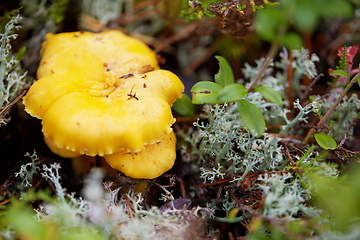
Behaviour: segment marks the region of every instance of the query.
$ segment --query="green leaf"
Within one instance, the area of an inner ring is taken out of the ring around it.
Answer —
[[[216,83],[224,87],[225,86],[231,84],[235,83],[233,82],[235,81],[233,72],[230,65],[226,60],[226,59],[220,56],[216,56],[217,60],[218,59],[220,67],[219,71],[215,76],[215,83]]]
[[[23,60],[25,52],[26,52],[26,46],[24,46],[16,53],[16,57],[19,61]]]
[[[239,100],[243,98],[248,93],[244,85],[236,83],[234,83],[224,87],[224,88],[220,90],[218,94],[218,98],[219,102],[234,102]]]
[[[350,80],[350,77],[347,72],[343,71],[345,70],[337,69],[339,70],[335,70],[331,73],[329,74],[332,75],[340,75],[345,77]]]
[[[316,7],[314,7],[314,2],[311,0],[303,0],[299,1],[294,1],[296,2],[294,14],[293,16],[294,22],[295,27],[301,31],[302,32],[311,32],[317,26],[321,16],[318,12],[320,10]]]
[[[203,93],[205,91],[210,91],[211,93],[218,92],[223,88],[223,87],[216,83],[208,81],[200,81],[193,86],[191,90],[191,93]]]
[[[328,135],[324,133],[316,133],[315,136],[315,138],[320,147],[324,149],[325,150],[331,149],[332,150],[336,149],[337,145],[335,140],[331,137]]]
[[[218,84],[213,82],[207,81],[202,81],[197,83],[192,87],[191,92],[193,97],[192,102],[192,103],[197,104],[213,104],[220,103],[217,98],[218,93],[222,88],[223,87]]]
[[[237,105],[241,120],[242,120],[245,126],[252,134],[256,135],[256,137],[260,137],[262,135],[265,130],[265,121],[261,112],[255,105],[246,100],[242,99],[238,101],[237,100]]]
[[[267,86],[260,85],[255,88],[255,91],[259,92],[263,97],[269,101],[274,103],[279,106],[282,107],[282,100],[281,96],[277,91],[272,88]]]
[[[218,93],[211,93],[209,94],[197,94],[193,96],[192,101],[193,104],[215,104],[222,103],[218,101]]]
[[[360,198],[360,171],[359,164],[354,164],[346,170],[346,174],[342,174],[338,177],[326,177],[325,173],[319,174],[315,174],[317,173],[309,168],[308,173],[304,173],[304,174],[313,187],[314,194],[311,200],[314,207],[324,209],[329,214],[331,214],[331,220],[327,224],[332,230],[341,232],[342,231],[346,232],[348,227],[353,224],[355,219],[359,216],[360,208],[358,199]]]
[[[285,15],[276,9],[270,9],[269,8],[259,11],[256,12],[254,22],[254,27],[259,36],[265,40],[271,42],[277,39],[278,33],[280,29],[284,29],[288,25],[288,21],[286,20]]]
[[[173,110],[182,116],[187,116],[189,117],[194,115],[195,111],[195,107],[193,104],[191,99],[188,95],[184,94],[183,93],[182,97],[177,99],[174,103],[172,107]]]
[[[46,239],[46,232],[47,230],[45,226],[42,222],[37,222],[34,218],[33,214],[26,208],[25,203],[15,199],[12,199],[12,203],[3,215],[1,220],[3,225],[5,224],[9,226],[14,229],[17,234],[25,236],[29,239],[40,239],[38,240]]]
[[[299,49],[303,47],[303,41],[300,35],[296,33],[292,32],[288,33],[287,33],[282,37],[281,42],[286,48],[291,49]]]
[[[353,6],[352,5],[349,1],[345,0],[327,0],[326,5],[322,5],[325,7],[319,9],[324,18],[333,18],[337,17],[344,18],[349,18],[353,16],[354,12]]]

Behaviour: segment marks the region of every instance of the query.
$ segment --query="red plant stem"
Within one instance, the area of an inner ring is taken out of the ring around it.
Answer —
[[[288,85],[287,92],[288,108],[289,112],[287,113],[287,117],[289,120],[291,116],[291,112],[293,107],[293,102],[291,94],[292,92],[292,83],[293,71],[292,67],[293,55],[291,50],[289,50],[289,55],[287,63],[287,75]]]
[[[290,162],[290,165],[293,166],[295,165],[295,163],[292,158],[287,146],[285,142],[283,141],[282,143],[284,147],[286,156],[287,156]]]
[[[234,178],[230,178],[230,179],[221,180],[217,182],[211,183],[209,183],[198,185],[199,189],[200,188],[211,186],[217,185],[220,184],[234,180]]]

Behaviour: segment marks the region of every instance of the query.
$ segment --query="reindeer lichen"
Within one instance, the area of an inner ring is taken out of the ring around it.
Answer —
[[[16,32],[22,27],[18,24],[21,18],[19,14],[16,13],[16,11],[13,11],[2,17],[2,21],[8,22],[4,25],[4,29],[0,29],[0,97],[0,105],[1,111],[14,100],[18,95],[23,88],[28,84],[25,78],[27,73],[23,71],[20,65],[20,60],[21,54],[14,54],[12,51],[11,41],[17,38],[18,34]],[[6,124],[9,120],[2,116],[0,119],[0,124]]]

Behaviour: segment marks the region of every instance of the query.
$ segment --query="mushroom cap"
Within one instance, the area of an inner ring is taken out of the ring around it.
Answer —
[[[171,126],[175,121],[171,112],[171,106],[175,100],[181,96],[184,86],[177,76],[168,71],[160,70],[154,52],[140,41],[129,37],[118,31],[109,31],[100,33],[77,32],[56,34],[48,34],[47,39],[43,46],[43,56],[37,74],[38,80],[33,84],[23,100],[26,112],[42,120],[44,136],[49,146],[56,153],[58,148],[70,155],[85,154],[90,156],[111,154],[122,150],[136,152],[145,149],[145,145],[156,143],[166,135],[172,131]]]
[[[54,153],[64,158],[73,158],[81,156],[81,154],[77,152],[69,150],[65,148],[60,148],[55,145],[52,141],[52,140],[44,136],[44,141],[50,150]]]
[[[169,134],[166,134],[164,138],[159,142],[153,144],[147,145],[143,151],[135,153],[132,153],[124,151],[117,152],[113,154],[104,156],[107,163],[113,168],[118,170],[122,172],[126,175],[133,178],[141,178],[152,179],[157,177],[161,175],[165,172],[171,169],[174,164],[176,156],[176,138],[175,134],[172,130]]]

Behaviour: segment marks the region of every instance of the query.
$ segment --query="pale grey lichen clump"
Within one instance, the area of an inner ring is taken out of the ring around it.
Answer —
[[[22,181],[18,186],[21,191],[25,190],[30,187],[32,187],[33,176],[38,172],[40,171],[39,163],[39,159],[36,153],[36,151],[34,151],[34,153],[30,155],[28,152],[25,156],[31,157],[30,158],[31,160],[32,161],[21,166],[21,168],[18,173],[17,171],[15,174],[15,177],[19,177],[23,180]]]
[[[42,176],[52,182],[55,187],[57,195],[57,199],[52,202],[47,202],[40,205],[39,209],[35,209],[36,213],[35,219],[40,222],[55,223],[65,235],[73,229],[79,230],[79,236],[100,236],[104,239],[169,239],[176,235],[178,239],[187,239],[194,233],[189,233],[188,229],[193,224],[203,221],[200,212],[207,213],[208,209],[197,207],[189,210],[185,209],[178,209],[169,207],[164,210],[157,207],[146,208],[143,204],[144,200],[141,193],[137,193],[131,190],[126,194],[119,195],[120,188],[114,188],[111,183],[102,183],[104,173],[99,169],[93,169],[85,180],[85,186],[82,192],[85,198],[79,197],[75,197],[75,193],[70,194],[61,186],[59,173],[60,165],[56,163],[49,166],[43,165]]]
[[[305,75],[312,79],[318,75],[317,72],[315,63],[319,61],[319,59],[317,55],[313,53],[310,57],[309,50],[305,49],[295,49],[291,51],[293,56],[291,64],[293,70],[292,87],[292,93],[298,95],[299,95],[299,91],[305,90],[304,86],[300,84],[300,81],[303,77]],[[288,62],[289,54],[285,48],[279,53],[280,61],[271,62],[265,71],[262,77],[261,83],[266,86],[270,86],[276,90],[282,95],[283,99],[286,99],[286,90],[288,82],[287,80]],[[252,66],[245,62],[242,72],[245,80],[253,80],[256,76],[260,69],[265,59],[261,57],[261,60],[255,60],[256,66]],[[247,87],[250,85],[246,85]]]
[[[20,15],[14,15],[6,24],[3,33],[0,33],[0,106],[2,110],[16,98],[20,92],[27,84],[25,80],[26,74],[22,69],[20,65],[20,61],[18,56],[12,52],[12,47],[10,41],[17,38],[18,34],[16,32],[21,26],[17,24],[21,18]],[[2,116],[1,116],[0,120],[0,124],[5,124],[9,120]],[[2,20],[6,21],[7,19]]]
[[[257,179],[261,182],[258,186],[262,189],[265,196],[263,211],[263,215],[270,217],[275,217],[293,219],[297,214],[301,213],[305,214],[310,217],[316,217],[320,215],[320,211],[305,205],[307,199],[308,201],[311,197],[309,189],[305,189],[301,186],[301,182],[297,179],[290,173],[284,174],[264,174]]]
[[[335,139],[335,140],[339,141],[344,137],[351,125],[354,125],[354,120],[357,119],[357,115],[360,109],[360,101],[354,92],[351,96],[345,96],[336,108],[332,113],[326,122],[326,124],[331,125],[331,127],[329,130],[329,135]],[[322,99],[316,104],[320,114],[324,115],[327,111],[334,104],[326,99]],[[350,140],[352,137],[353,129],[350,132]]]
[[[122,12],[130,11],[134,4],[130,1],[112,0],[101,1],[97,0],[82,0],[81,3],[81,8],[83,13],[92,16],[100,21],[105,24],[107,23],[111,20],[113,20],[120,16]]]
[[[190,161],[196,159],[196,154],[201,161],[205,161],[203,153],[207,153],[213,161],[213,168],[200,167],[201,177],[205,181],[213,182],[217,179],[223,178],[225,174],[236,174],[241,176],[236,180],[241,180],[247,173],[257,170],[264,171],[279,170],[286,165],[280,144],[281,138],[265,133],[263,138],[256,138],[249,133],[244,126],[238,113],[236,103],[230,104],[216,105],[212,106],[208,105],[204,107],[204,112],[202,116],[194,125],[197,129],[186,134],[180,130],[177,132],[180,137],[182,157],[185,161]],[[304,107],[299,104],[299,100],[295,101],[294,106],[300,110],[297,116],[291,121],[286,117],[287,109],[266,101],[258,92],[251,92],[247,94],[246,99],[257,106],[261,111],[267,123],[275,119],[281,123],[286,123],[283,127],[283,133],[291,134],[291,130],[296,123],[303,122],[307,122],[307,115],[315,110],[315,103],[310,103]],[[281,95],[286,96],[284,87],[286,83],[286,71],[287,51],[280,54],[280,62],[271,63],[264,73],[262,83],[278,91]],[[317,75],[315,65],[315,63],[318,59],[315,54],[310,57],[307,50],[294,50],[293,56],[294,80],[293,84],[300,80],[300,75],[307,75],[312,78]],[[256,76],[264,60],[264,58],[256,61],[255,68],[246,63],[243,71],[245,79],[251,79]],[[277,71],[274,78],[271,74],[275,71],[274,65],[283,70],[282,72]],[[284,101],[284,107],[288,103]]]
[[[207,120],[205,124],[203,120],[199,120],[193,124],[198,130],[198,134],[201,138],[196,138],[201,141],[196,145],[192,144],[191,152],[183,152],[184,158],[191,159],[193,154],[201,152],[208,154],[213,161],[214,167],[209,169],[205,167],[200,168],[202,178],[206,181],[214,182],[217,179],[222,178],[225,174],[239,174],[242,176],[238,180],[242,179],[245,175],[251,171],[258,170],[265,171],[277,169],[284,164],[282,152],[282,147],[278,145],[279,139],[268,134],[264,134],[264,138],[256,138],[249,133],[245,128],[236,110],[236,105],[231,105],[225,104],[223,105],[216,105],[212,108],[205,108],[205,114],[202,118]],[[205,156],[200,154],[199,159]]]

